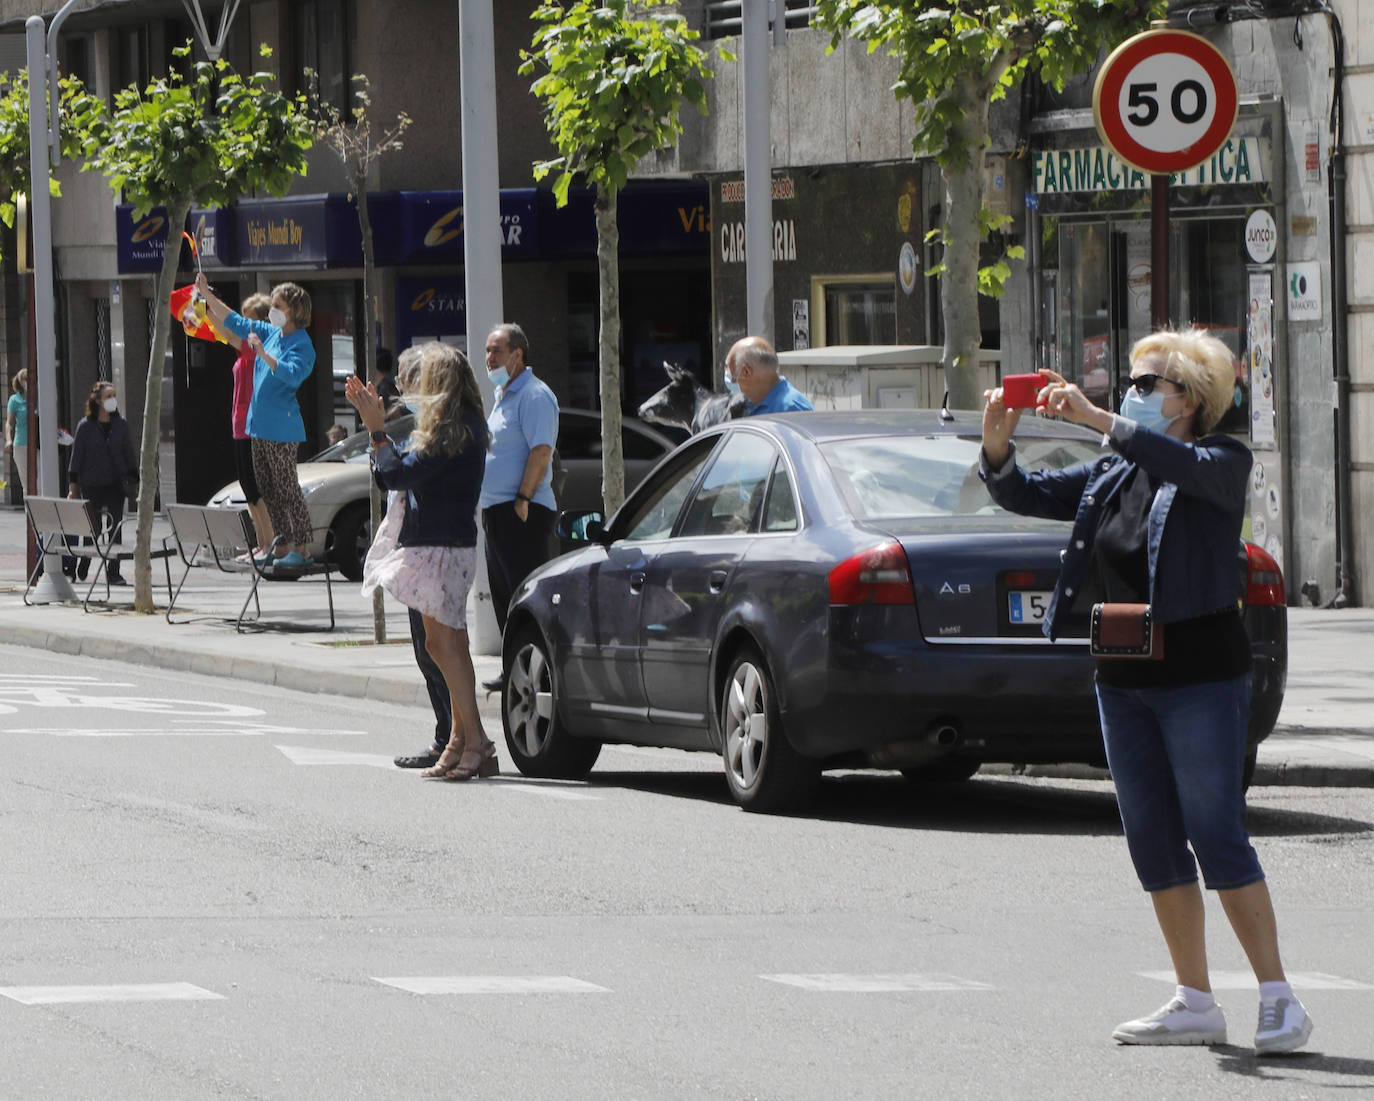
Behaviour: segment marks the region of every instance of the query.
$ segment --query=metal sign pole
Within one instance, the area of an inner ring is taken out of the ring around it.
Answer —
[[[1169,190],[1170,176],[1163,174],[1153,174],[1151,178],[1151,312],[1152,328],[1156,331],[1168,328],[1171,321],[1169,264],[1170,260],[1169,233]]]
[[[49,83],[48,36],[42,16],[30,16],[26,22],[27,65],[29,78],[30,152],[30,199],[32,212],[35,362],[40,430],[38,472],[39,496],[59,496],[57,384],[51,213],[49,182],[50,140],[48,98]],[[75,599],[75,594],[62,571],[60,554],[44,554],[43,575],[30,598],[37,603],[58,602]],[[69,0],[53,22],[54,32],[75,0]],[[51,93],[55,104],[60,91],[53,80]]]

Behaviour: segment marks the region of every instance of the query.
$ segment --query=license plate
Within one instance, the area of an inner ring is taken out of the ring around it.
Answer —
[[[1013,624],[1037,624],[1042,623],[1049,608],[1052,592],[1045,590],[1019,590],[1009,592],[1009,621]]]

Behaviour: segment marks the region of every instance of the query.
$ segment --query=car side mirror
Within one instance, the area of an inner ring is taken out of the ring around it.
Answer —
[[[603,513],[598,510],[569,510],[560,513],[556,526],[556,531],[559,538],[567,541],[605,544],[610,541],[605,528],[605,519]]]

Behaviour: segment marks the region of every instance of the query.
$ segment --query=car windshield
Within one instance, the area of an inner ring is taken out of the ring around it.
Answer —
[[[822,444],[820,448],[856,518],[873,520],[996,513],[1003,511],[992,500],[977,473],[981,441],[978,437],[949,436],[902,436],[853,438]],[[1071,439],[1026,437],[1017,439],[1017,461],[1024,469],[1063,468],[1094,457],[1099,449],[1091,442]]]
[[[368,463],[370,435],[366,430],[354,434],[337,444],[331,446],[311,457],[308,462],[339,462]],[[414,423],[411,417],[405,416],[390,422],[386,425],[387,432],[400,448],[404,448]]]

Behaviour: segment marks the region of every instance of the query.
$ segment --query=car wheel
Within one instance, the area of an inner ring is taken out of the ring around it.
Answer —
[[[331,530],[333,535],[333,558],[340,573],[350,581],[362,580],[363,564],[371,542],[370,516],[367,501],[347,507],[337,516]]]
[[[965,757],[950,755],[927,763],[923,765],[902,769],[901,774],[907,780],[914,783],[955,783],[969,780],[979,769],[982,762]]]
[[[725,774],[732,797],[745,810],[768,814],[802,807],[814,797],[820,780],[820,763],[798,755],[787,740],[781,721],[772,680],[761,657],[753,649],[744,649],[733,658],[721,694],[718,716],[722,736]]]
[[[1257,765],[1258,746],[1252,746],[1248,751],[1244,759],[1242,777],[1243,791],[1248,791],[1252,784]]]
[[[502,693],[502,716],[505,739],[512,759],[521,773],[530,776],[565,779],[583,779],[589,773],[601,750],[601,742],[572,735],[560,718],[557,703],[557,683],[545,641],[536,627],[525,627],[517,638]]]

